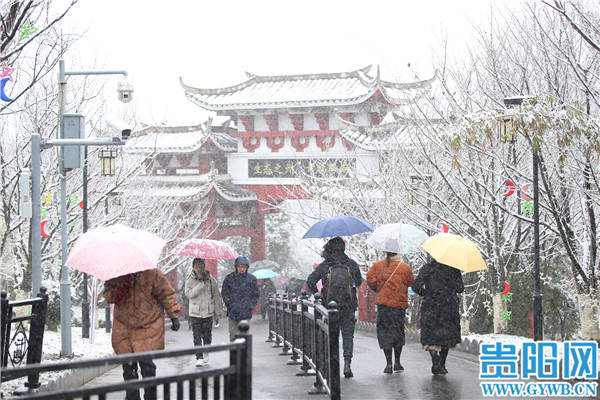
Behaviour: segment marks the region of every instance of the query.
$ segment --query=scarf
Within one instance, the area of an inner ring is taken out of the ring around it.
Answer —
[[[134,279],[134,274],[130,274],[120,277],[118,280],[115,298],[115,303],[118,307],[123,304],[127,298],[130,291],[133,285]]]

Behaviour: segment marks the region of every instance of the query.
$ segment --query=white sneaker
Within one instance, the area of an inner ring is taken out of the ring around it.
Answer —
[[[197,361],[195,365],[195,367],[202,367],[206,364],[203,358],[199,358],[198,360],[197,358]]]
[[[207,353],[203,355],[203,357],[204,365],[208,364],[209,360],[209,354]]]

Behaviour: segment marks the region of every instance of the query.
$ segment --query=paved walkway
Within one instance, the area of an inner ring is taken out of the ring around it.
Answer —
[[[342,398],[366,400],[385,399],[451,400],[456,399],[467,400],[483,398],[479,386],[478,374],[479,366],[477,357],[466,353],[451,351],[447,360],[448,376],[431,376],[429,355],[416,343],[405,346],[402,356],[402,361],[405,371],[393,374],[383,374],[385,359],[374,334],[358,331],[355,335],[355,354],[352,365],[355,377],[350,379],[342,378]],[[299,377],[295,375],[299,370],[299,366],[286,364],[290,356],[280,356],[281,348],[273,348],[271,343],[266,343],[268,323],[260,319],[253,319],[250,331],[253,335],[253,398],[259,400],[310,399],[325,399],[327,396],[309,396],[307,392],[311,389],[315,376]],[[165,375],[179,372],[193,371],[195,360],[193,356],[174,359],[157,360],[157,375]],[[192,346],[192,334],[185,322],[179,332],[167,331],[167,348],[172,349]],[[120,382],[122,378],[122,369],[118,367],[90,382],[87,386]],[[220,327],[213,330],[213,343],[220,343],[228,341],[226,321],[223,321]],[[223,366],[228,364],[228,353],[211,354],[211,366]],[[109,396],[109,399],[123,399],[122,395]]]

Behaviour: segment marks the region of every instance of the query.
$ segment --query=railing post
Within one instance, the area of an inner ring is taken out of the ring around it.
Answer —
[[[300,358],[298,351],[298,347],[300,344],[299,335],[299,328],[302,326],[298,322],[299,317],[301,317],[298,312],[298,297],[292,299],[290,313],[291,341],[290,339],[292,354],[290,360],[286,363],[289,365],[297,365],[301,363],[299,360]]]
[[[245,343],[244,349],[241,350],[241,355],[240,359],[241,363],[238,370],[239,374],[237,381],[240,389],[235,391],[241,396],[235,397],[244,400],[248,400],[252,399],[252,336],[249,332],[249,322],[244,320],[239,323],[238,328],[238,332],[234,337],[243,339]]]
[[[45,326],[47,309],[48,297],[46,287],[40,287],[39,299],[36,299],[32,306],[32,317],[30,325],[27,364],[40,364],[42,356],[43,340]],[[40,387],[39,377],[39,373],[28,375],[28,381],[24,384],[30,390],[35,389]]]
[[[308,364],[308,360],[310,357],[310,330],[309,332],[310,324],[310,320],[308,316],[308,295],[303,292],[301,300],[301,321],[300,332],[301,336],[300,338],[302,354],[302,365],[300,368],[302,372],[295,374],[298,376],[304,376],[311,375],[307,372],[310,370],[310,365]]]
[[[283,307],[283,347],[281,353],[278,355],[288,355],[290,350],[289,341],[289,322],[290,318],[289,318],[291,310],[290,307],[290,302],[287,294],[284,294],[284,300],[282,301]]]
[[[1,318],[0,337],[1,341],[0,352],[0,367],[6,367],[8,360],[8,351],[10,330],[10,326],[9,303],[7,293],[5,290],[0,293],[0,310]]]
[[[325,349],[322,345],[323,341],[320,336],[320,331],[318,323],[318,320],[324,318],[317,306],[321,305],[321,300],[319,294],[315,294],[314,311],[314,335],[312,345],[313,352],[312,353],[315,366],[315,381],[313,385],[314,386],[308,393],[309,395],[318,394],[325,394],[327,393],[323,386],[323,385],[319,378],[319,373],[322,372],[323,360],[324,356],[323,354]]]
[[[275,298],[275,341],[273,347],[277,348],[278,347],[282,347],[281,341],[282,333],[281,325],[282,317],[282,295],[276,295]]]
[[[337,308],[337,304],[332,300],[328,305],[328,316],[329,360],[328,359],[329,366],[328,370],[329,372],[328,383],[330,391],[330,398],[333,400],[340,400],[341,396],[340,377],[339,346],[339,335],[340,331],[339,312]]]
[[[265,342],[274,342],[274,338],[275,334],[274,333],[275,329],[274,318],[275,310],[274,312],[275,306],[275,295],[273,295],[269,297],[268,302],[268,308],[267,312],[268,320],[268,336]]]

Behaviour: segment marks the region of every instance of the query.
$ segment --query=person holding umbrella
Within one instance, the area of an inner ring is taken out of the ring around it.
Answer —
[[[424,350],[429,351],[432,361],[431,373],[435,375],[447,374],[445,363],[450,348],[461,342],[460,322],[458,294],[464,291],[462,276],[459,270],[433,260],[423,266],[413,284],[412,289],[422,297],[421,304],[421,342]]]
[[[212,333],[213,317],[219,317],[221,314],[221,297],[216,279],[205,269],[205,261],[201,258],[194,258],[192,264],[192,272],[185,282],[185,295],[189,300],[189,313],[193,334],[193,338],[194,346],[198,346],[211,344],[212,340]],[[208,354],[196,353],[196,367],[200,367],[205,366],[208,362]]]
[[[241,320],[250,320],[252,317],[252,312],[258,301],[259,297],[259,290],[256,277],[248,273],[248,269],[249,263],[247,257],[240,256],[235,259],[234,265],[236,270],[226,276],[223,282],[221,294],[227,310],[230,340],[233,341],[238,330],[238,325]]]
[[[408,306],[408,288],[413,282],[415,278],[409,265],[401,261],[396,253],[386,251],[386,259],[374,262],[367,274],[367,282],[370,288],[377,293],[375,300],[377,307],[377,319],[376,324],[379,347],[383,350],[386,360],[386,366],[383,372],[389,374],[393,371],[400,371],[405,370],[400,362],[400,358],[405,339],[404,329],[405,311]],[[392,371],[392,348],[394,352],[394,363]]]
[[[171,329],[176,332],[180,326],[178,318],[181,312],[181,308],[177,302],[175,292],[163,273],[156,268],[117,277],[106,281],[104,287],[104,296],[108,303],[115,304],[114,313],[114,322],[112,334],[112,345],[116,355],[165,349],[164,339],[165,333],[164,314],[165,310],[172,321]],[[152,360],[142,360],[135,362],[123,364],[123,376],[125,380],[138,379],[137,369],[138,363],[143,377],[153,377],[156,373],[156,366]],[[156,399],[156,387],[144,389],[144,400]],[[139,390],[126,390],[126,400],[140,399]]]
[[[434,259],[422,267],[412,286],[413,291],[422,296],[421,305],[421,340],[424,350],[429,351],[432,361],[431,371],[434,375],[447,374],[446,361],[449,350],[461,341],[459,305],[457,294],[462,293],[464,289],[461,271],[470,272],[487,269],[486,264],[476,245],[471,241],[458,235],[447,233],[440,233],[429,238],[421,245]]]
[[[322,279],[322,298],[325,305],[334,299],[338,306],[341,332],[343,340],[344,367],[343,372],[346,378],[352,378],[351,362],[353,355],[353,339],[356,320],[355,313],[357,306],[357,289],[362,283],[361,271],[357,263],[345,254],[345,241],[337,235],[324,244],[322,255],[324,261],[307,277],[307,287],[311,293],[318,293],[317,282]]]

